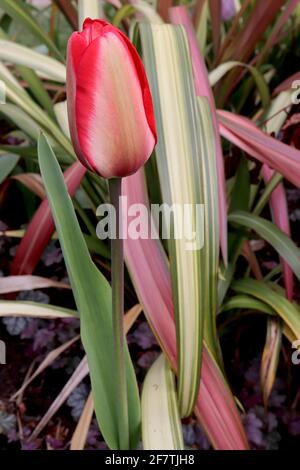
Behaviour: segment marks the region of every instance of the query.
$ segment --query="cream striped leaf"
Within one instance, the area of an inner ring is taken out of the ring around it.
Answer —
[[[217,360],[219,356],[219,344],[217,338],[216,324],[218,289],[219,251],[219,227],[218,216],[219,212],[218,203],[218,188],[213,124],[212,124],[210,107],[207,99],[197,97],[198,107],[199,142],[201,147],[200,156],[200,160],[202,165],[201,184],[203,193],[204,205],[204,243],[203,256],[204,260],[203,273],[203,288],[201,292],[204,298],[204,338]]]
[[[5,39],[0,39],[0,59],[13,64],[22,65],[29,67],[42,74],[42,76],[48,79],[63,83],[66,81],[66,66],[57,60],[45,55],[39,53],[29,48]]]
[[[49,135],[65,150],[68,155],[73,157],[74,153],[73,148],[68,138],[63,133],[53,120],[49,117],[41,107],[37,105],[23,89],[11,79],[9,70],[0,61],[0,78],[4,83],[6,87],[6,97],[26,113]],[[3,107],[6,107],[4,103]]]
[[[78,3],[78,17],[79,23],[82,27],[84,20],[88,17],[89,17],[93,19],[101,18],[100,17],[102,13],[102,8],[100,8],[100,4],[99,0],[79,0]]]
[[[207,228],[203,231],[203,222],[196,213],[200,214],[199,205],[208,203],[205,213],[210,210],[212,202],[215,211],[217,197],[216,193],[210,202],[205,199],[215,192],[214,176],[206,180],[214,160],[213,138],[211,134],[211,127],[207,105],[201,98],[198,103],[195,94],[188,42],[183,28],[178,25],[141,25],[143,54],[154,101],[158,135],[158,144],[156,148],[157,162],[163,201],[171,207],[177,205],[181,208],[188,204],[192,207],[191,216],[193,231],[197,231],[200,241],[204,231],[207,237]],[[211,260],[206,258],[211,250],[208,245],[215,242],[217,231],[212,238],[205,239],[205,255],[203,249],[188,249],[187,240],[182,236],[176,236],[176,229],[181,225],[182,213],[174,211],[171,223],[171,239],[169,243],[169,251],[172,277],[173,297],[175,308],[178,360],[178,388],[179,408],[182,416],[188,416],[192,411],[199,387],[204,316],[206,321],[207,340],[212,350],[217,351],[214,331],[210,331],[211,325],[215,323],[215,314],[211,305],[211,299],[215,294],[215,286],[211,291],[211,282],[216,279],[216,269],[210,273]],[[208,221],[214,216],[208,214]]]
[[[65,318],[76,317],[79,315],[76,311],[47,304],[32,302],[11,301],[1,300],[0,303],[0,317],[30,317],[50,319],[54,318]]]
[[[145,450],[179,450],[184,449],[181,423],[178,409],[174,375],[163,354],[161,354],[149,370],[145,379],[143,387],[141,404],[142,414],[142,432],[143,446]]]

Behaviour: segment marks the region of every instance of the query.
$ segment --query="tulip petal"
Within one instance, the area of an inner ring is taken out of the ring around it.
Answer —
[[[110,26],[105,21],[101,20],[93,20],[90,18],[86,18],[83,25],[83,32],[80,34],[85,37],[87,44],[89,44],[103,34],[105,28],[106,30],[107,26]]]
[[[86,42],[84,37],[79,33],[73,33],[68,43],[67,64],[67,79],[66,83],[67,91],[67,100],[68,118],[71,137],[74,149],[78,158],[85,167],[92,168],[88,163],[81,149],[77,132],[76,111],[75,113],[76,101],[76,72],[82,56],[86,48]]]
[[[84,53],[89,43],[86,38],[82,33],[74,32],[71,36],[68,43],[68,58],[71,59],[72,66],[74,67],[74,72],[76,72],[81,60],[82,56]]]
[[[135,65],[138,76],[140,81],[140,85],[142,89],[144,106],[149,126],[152,132],[155,139],[155,145],[157,142],[157,137],[154,110],[150,89],[148,81],[143,64],[136,50],[132,44],[125,35],[121,32],[119,32],[122,39],[124,40],[125,44],[129,50],[132,59]]]

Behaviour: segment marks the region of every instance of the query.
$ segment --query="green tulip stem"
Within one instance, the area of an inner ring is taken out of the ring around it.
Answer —
[[[120,236],[122,228],[122,220],[120,210],[121,210],[119,199],[121,195],[121,178],[115,178],[109,180],[108,184],[111,204],[114,206],[116,215],[116,238],[111,238],[111,273],[112,279],[111,283],[112,287],[112,316],[114,343],[116,363],[116,374],[118,382],[118,395],[116,398],[116,406],[119,425],[119,441],[120,449],[124,450],[129,448],[128,416],[127,391],[127,385],[125,364],[124,345],[125,338],[123,322],[124,318],[124,253],[123,240]]]

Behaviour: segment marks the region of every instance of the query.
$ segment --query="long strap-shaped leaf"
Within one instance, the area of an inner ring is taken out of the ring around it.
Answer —
[[[184,449],[181,424],[178,407],[174,376],[170,367],[163,354],[153,363],[146,376],[143,387],[142,396],[142,429],[143,445],[144,449],[155,450],[177,450]]]
[[[18,315],[23,316],[54,319],[59,318],[78,317],[78,312],[50,305],[31,302],[0,301],[0,316],[11,316],[16,314],[14,309],[18,309]],[[81,362],[59,394],[52,404],[47,412],[34,430],[30,437],[30,440],[36,438],[54,415],[63,404],[69,395],[84,378],[88,375],[89,371],[86,355]],[[50,352],[41,364],[16,393],[10,398],[15,399],[21,393],[23,393],[26,388],[37,375],[48,366],[48,364],[61,354],[64,350],[76,341],[78,337],[74,337],[73,339],[54,350]],[[141,306],[135,305],[124,317],[124,331],[126,335],[141,312]]]
[[[29,48],[8,40],[0,39],[0,59],[12,63],[26,66],[42,73],[48,79],[64,83],[66,80],[66,67],[60,62],[50,57],[41,54]]]
[[[33,17],[27,10],[25,3],[18,0],[0,0],[0,6],[9,16],[22,25],[40,41],[48,47],[50,51],[54,53],[57,58],[64,60],[63,56],[54,43],[50,38],[43,30],[37,22]]]
[[[229,215],[229,221],[243,226],[247,228],[255,230],[258,234],[273,246],[288,264],[300,281],[300,250],[291,239],[271,222],[263,218],[247,212],[241,211],[237,211]]]
[[[158,135],[158,144],[156,148],[157,163],[164,204],[180,210],[174,210],[171,221],[165,220],[166,225],[171,224],[169,248],[177,331],[178,365],[178,394],[180,414],[187,417],[191,412],[197,396],[199,385],[204,317],[212,315],[209,302],[209,285],[205,285],[205,278],[209,279],[209,274],[204,275],[204,258],[201,242],[197,246],[190,248],[184,233],[177,233],[178,228],[183,229],[183,209],[189,204],[191,211],[192,230],[200,234],[204,224],[199,219],[200,215],[197,211],[201,204],[206,204],[203,186],[211,183],[203,177],[202,159],[208,158],[207,149],[214,141],[205,142],[205,130],[211,138],[212,133],[198,116],[195,92],[187,39],[183,29],[170,25],[142,25],[141,34],[145,63],[153,95]],[[205,237],[205,246],[211,242]]]
[[[100,2],[97,0],[79,0],[78,3],[78,22],[81,27],[84,21],[87,17],[95,18],[95,19],[100,17]]]
[[[22,291],[27,290],[39,289],[48,288],[58,288],[69,289],[70,287],[68,284],[50,279],[42,277],[36,276],[25,275],[23,276],[8,276],[0,277],[0,294]]]
[[[90,373],[86,356],[85,355],[81,362],[50,407],[36,427],[30,437],[30,440],[35,439],[66,400],[70,394],[83,379]],[[124,317],[124,331],[126,335],[138,316],[142,312],[138,305],[135,305]],[[36,375],[46,360],[50,358],[50,353],[40,366],[28,380],[23,384],[22,388],[18,390],[14,396],[14,399],[22,390],[22,392]],[[53,314],[53,318],[55,318],[55,311],[56,307],[51,307],[54,309]],[[45,305],[45,309],[49,309],[50,305]],[[79,314],[74,310],[74,317]],[[10,302],[10,304],[15,304],[19,302]],[[58,309],[58,316],[60,315],[59,308]],[[54,355],[59,351],[55,350]],[[2,315],[2,311],[0,310],[0,316]],[[0,308],[2,303],[0,300]],[[34,306],[34,303],[30,304]]]
[[[69,318],[76,317],[77,313],[76,311],[52,305],[33,302],[10,301],[0,300],[0,317],[28,317],[50,319],[65,318]]]
[[[240,309],[245,309],[248,311],[241,314],[241,315],[257,313],[263,313],[268,315],[271,319],[276,320],[277,313],[266,299],[268,298],[268,291],[266,298],[259,296],[263,300],[244,294],[239,294],[230,298],[222,305],[221,310],[223,312],[231,311],[235,309],[242,310]],[[297,339],[295,331],[297,331],[297,327],[291,329],[286,322],[286,311],[284,307],[281,311],[280,316],[284,322],[283,327],[283,333],[291,343]],[[292,315],[293,323],[297,322],[299,314],[299,308],[294,308]],[[239,319],[240,315],[235,316],[230,315],[228,319],[229,322]],[[284,298],[284,295],[279,292],[275,292],[280,298]],[[287,302],[284,306],[288,308],[292,305]],[[263,291],[265,288],[266,284],[261,285]],[[266,288],[273,287],[275,286],[271,284]],[[271,297],[273,294],[273,289],[271,292]],[[244,291],[242,287],[240,291]]]
[[[96,414],[101,431],[108,445],[112,448],[120,448],[120,433],[128,437],[128,446],[136,447],[139,436],[139,423],[140,419],[139,398],[136,380],[127,347],[126,349],[127,382],[128,388],[128,408],[129,422],[128,429],[120,429],[118,417],[116,414],[115,401],[118,395],[116,390],[115,369],[111,313],[111,289],[106,279],[98,270],[92,261],[78,223],[73,206],[67,192],[61,171],[54,155],[45,137],[41,135],[38,148],[40,168],[51,209],[58,233],[74,296],[80,316],[81,324],[81,337],[88,359]]]
[[[200,52],[194,29],[189,14],[184,6],[171,8],[170,13],[170,18],[174,24],[180,24],[184,26],[187,33],[191,54],[192,65],[193,69],[195,88],[197,96],[205,96],[209,101],[211,109],[211,116],[213,121],[215,146],[217,164],[218,182],[219,192],[218,190],[219,212],[220,238],[220,243],[224,261],[227,265],[227,208],[226,185],[223,157],[221,142],[213,93],[209,81],[208,74],[204,60]]]
[[[272,389],[275,381],[279,360],[280,351],[282,339],[282,323],[275,319],[268,319],[267,324],[267,329],[266,340],[263,352],[261,364],[261,382],[264,402],[266,405]],[[287,200],[284,185],[280,183],[271,194],[270,199],[270,206],[274,223],[281,230],[290,237],[291,235]],[[283,270],[283,275],[287,298],[290,300],[293,298],[293,290],[294,284],[293,273],[287,262],[281,258],[281,262]],[[270,181],[275,172],[266,165],[263,165],[262,170],[263,177],[266,184]]]
[[[176,352],[176,339],[170,276],[167,259],[159,241],[152,239],[142,239],[134,240],[128,239],[124,241],[127,266],[143,309],[163,350],[164,350],[175,372],[177,367]],[[248,448],[247,440],[233,397],[221,371],[204,345],[202,364],[200,391],[198,395],[195,410],[198,418],[214,447],[221,450],[243,450]],[[141,171],[125,179],[123,183],[123,193],[128,197],[128,204],[148,204],[143,173]]]
[[[300,184],[300,151],[288,145],[277,140],[261,131],[253,122],[246,118],[226,111],[218,111],[218,115],[221,135],[255,158],[273,168],[298,187]]]
[[[203,251],[202,282],[200,289],[201,295],[204,301],[204,338],[207,344],[218,360],[219,348],[216,327],[217,301],[218,270],[219,264],[219,229],[218,192],[218,182],[216,164],[214,138],[214,132],[211,117],[211,109],[206,98],[197,98],[198,112],[199,137],[201,149],[199,157],[202,166],[201,173],[201,184],[203,192],[204,210],[204,244]]]
[[[0,61],[0,81],[2,79],[6,86],[6,97],[18,106],[34,120],[48,134],[55,139],[58,144],[66,151],[68,157],[68,161],[71,162],[74,155],[74,152],[71,144],[68,138],[63,133],[52,119],[48,116],[46,112],[31,99],[27,92],[16,83],[14,77],[12,80],[10,72]]]
[[[2,184],[3,180],[4,182],[16,165],[18,163],[19,157],[18,155],[11,154],[5,155],[5,154],[0,156],[0,184]]]
[[[270,197],[270,206],[274,223],[276,226],[290,237],[291,235],[291,231],[289,219],[289,215],[287,201],[285,190],[283,183],[280,183],[273,191]],[[283,274],[287,297],[290,301],[293,297],[293,275],[292,271],[288,265],[284,260],[281,260],[283,269]],[[263,177],[266,184],[270,181],[274,173],[267,165],[263,165],[262,170]]]
[[[71,26],[74,30],[78,30],[78,17],[76,9],[74,5],[68,0],[54,0],[54,1],[63,13],[65,17]]]
[[[283,320],[296,337],[296,338],[300,338],[300,311],[297,305],[287,300],[280,292],[276,292],[276,285],[272,289],[272,284],[268,284],[249,278],[241,279],[232,283],[232,288],[237,292],[244,294],[250,295],[264,302],[276,312]]]

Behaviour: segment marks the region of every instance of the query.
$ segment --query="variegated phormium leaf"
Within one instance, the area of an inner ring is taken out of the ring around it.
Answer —
[[[164,355],[162,353],[149,370],[145,379],[142,394],[142,433],[144,450],[168,450],[172,449],[177,450],[184,449],[181,423],[178,409],[174,375]]]
[[[204,206],[204,238],[203,257],[204,263],[202,268],[203,272],[203,284],[201,290],[201,294],[204,298],[205,303],[204,310],[204,338],[210,348],[216,359],[219,359],[219,344],[217,338],[216,326],[218,277],[219,259],[219,233],[218,183],[214,139],[214,132],[212,123],[210,106],[207,99],[198,97],[197,99],[199,132],[198,136],[201,148],[200,156],[200,160],[202,168],[201,173],[201,182],[203,194]]]
[[[214,153],[214,140],[212,136],[208,106],[201,98],[198,105],[195,93],[188,43],[183,27],[168,25],[141,25],[141,34],[144,58],[154,101],[158,135],[158,144],[156,150],[158,168],[163,200],[170,207],[175,209],[171,214],[169,251],[176,319],[178,359],[178,393],[180,413],[184,417],[191,413],[198,393],[201,364],[202,338],[205,322],[205,337],[213,351],[217,352],[215,329],[215,300],[212,305],[211,299],[216,296],[216,254],[218,250],[218,238],[217,221],[218,213]],[[198,240],[191,246],[186,237],[178,228],[182,227],[183,209],[189,204],[192,231],[197,232]],[[212,259],[207,258],[211,252],[216,253]],[[200,208],[200,204],[204,210],[204,220]]]

